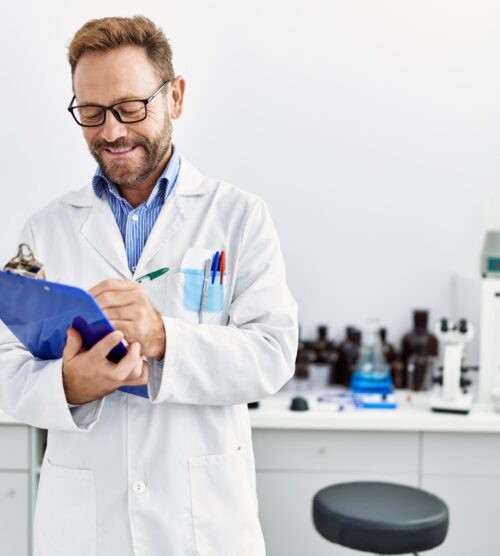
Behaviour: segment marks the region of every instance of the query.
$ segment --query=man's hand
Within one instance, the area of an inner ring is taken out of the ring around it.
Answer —
[[[88,291],[94,298],[112,325],[118,330],[122,331],[128,343],[139,342],[142,349],[142,354],[159,360],[164,358],[165,354],[166,333],[160,313],[154,308],[141,285],[132,281],[109,279],[101,282]]]
[[[140,346],[137,342],[129,345],[127,355],[117,364],[110,362],[106,357],[111,350],[123,339],[123,334],[119,331],[114,331],[106,336],[87,351],[82,351],[82,339],[78,331],[70,327],[68,331],[67,342],[63,354],[63,382],[67,402],[71,404],[83,404],[103,397],[114,391],[121,386],[132,386],[148,384],[149,368],[140,353]]]

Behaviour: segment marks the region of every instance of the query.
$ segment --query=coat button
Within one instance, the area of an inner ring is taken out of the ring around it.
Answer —
[[[140,481],[135,481],[132,486],[132,489],[135,494],[142,494],[144,493],[146,489],[146,485],[144,481],[138,480]]]

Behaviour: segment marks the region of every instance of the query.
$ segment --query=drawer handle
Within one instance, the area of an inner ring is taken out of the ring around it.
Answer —
[[[326,448],[322,447],[321,447],[318,449],[318,453],[322,455],[326,454]]]
[[[16,495],[16,490],[13,488],[7,491],[6,496],[11,497]]]

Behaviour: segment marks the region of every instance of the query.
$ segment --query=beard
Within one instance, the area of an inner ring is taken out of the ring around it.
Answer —
[[[170,148],[172,136],[172,123],[167,114],[163,130],[158,136],[151,138],[143,137],[121,138],[111,143],[101,139],[94,140],[89,147],[90,153],[99,165],[107,180],[119,187],[132,187],[141,183],[151,176],[156,170]],[[120,162],[106,161],[101,155],[102,150],[106,148],[132,148],[141,147],[141,161]]]

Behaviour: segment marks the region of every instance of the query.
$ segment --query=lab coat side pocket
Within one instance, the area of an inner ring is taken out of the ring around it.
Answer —
[[[51,556],[67,554],[74,556],[97,556],[96,498],[95,480],[93,471],[82,469],[72,469],[53,465],[46,457],[43,466],[38,491],[34,523],[34,556]]]
[[[194,458],[189,460],[189,469],[194,536],[199,556],[264,556],[265,552],[262,534],[259,522],[255,494],[252,490],[254,483],[250,475],[253,471],[245,451],[241,448],[232,453]]]

